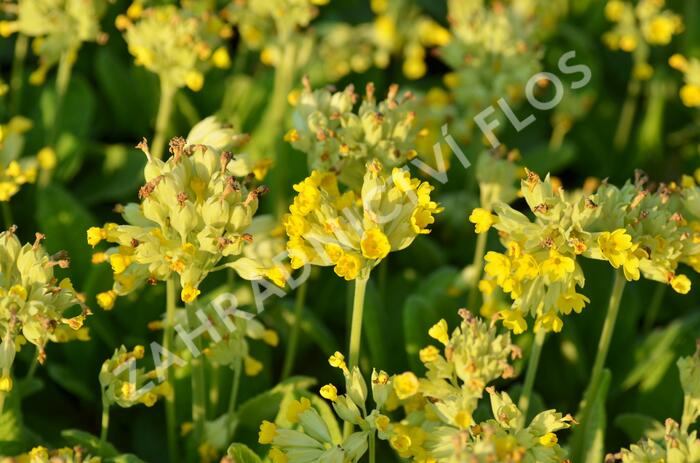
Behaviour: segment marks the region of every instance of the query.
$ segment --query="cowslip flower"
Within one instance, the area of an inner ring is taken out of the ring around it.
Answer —
[[[117,245],[104,253],[112,268],[114,275],[113,293],[100,296],[103,302],[111,303],[115,295],[125,295],[147,282],[164,281],[177,276],[182,287],[181,298],[185,303],[192,303],[200,293],[198,286],[208,273],[216,269],[220,259],[240,256],[245,245],[254,239],[247,231],[258,205],[258,197],[266,191],[263,186],[249,190],[245,182],[235,177],[230,164],[233,156],[221,146],[203,145],[177,138],[171,141],[171,157],[164,162],[151,156],[145,141],[139,145],[149,159],[144,169],[146,183],[139,191],[140,204],[133,203],[122,207],[121,212],[126,224],[121,226],[110,222],[101,228],[93,227],[87,231],[88,243],[94,246],[103,240]],[[252,258],[242,261],[234,260],[225,264],[234,268],[244,277],[259,278],[261,274]]]
[[[608,20],[615,23],[615,27],[604,35],[604,40],[609,47],[614,50],[620,49],[626,52],[633,52],[639,47],[645,47],[653,45],[668,45],[674,36],[684,30],[681,17],[669,10],[663,10],[665,1],[647,0],[641,0],[635,5],[631,2],[620,0],[609,0],[605,7],[605,14]]]
[[[559,314],[580,313],[588,299],[577,291],[577,287],[583,287],[585,279],[577,259],[588,247],[589,236],[584,227],[593,212],[582,196],[570,202],[561,189],[555,189],[550,176],[543,181],[536,174],[528,171],[528,176],[521,183],[521,192],[534,217],[534,221],[504,203],[496,203],[493,208],[497,219],[493,225],[498,231],[506,249],[505,253],[490,251],[484,256],[486,280],[481,287],[493,290],[493,283],[512,298],[512,304],[510,308],[499,313],[504,325],[518,335],[527,329],[526,315],[535,317],[535,329],[543,328],[547,331],[561,331],[563,324]]]
[[[385,100],[377,101],[373,84],[369,83],[359,108],[354,109],[358,98],[353,86],[347,86],[344,91],[332,92],[328,89],[312,90],[309,81],[304,79],[304,89],[295,108],[295,126],[284,137],[294,148],[307,154],[308,166],[313,170],[339,172],[339,180],[350,187],[359,188],[365,171],[365,164],[377,158],[387,168],[400,166],[416,156],[415,143],[418,132],[415,122],[415,113],[410,103],[413,97],[409,91],[399,97],[398,85],[392,85]]]
[[[13,228],[0,234],[0,312],[1,316],[0,345],[0,389],[7,391],[12,388],[11,369],[18,347],[26,341],[37,347],[37,359],[41,364],[46,360],[45,346],[49,341],[60,342],[72,339],[85,339],[83,324],[90,311],[80,298],[68,277],[58,281],[54,273],[54,267],[68,268],[68,256],[63,252],[50,256],[41,244],[44,235],[37,234],[34,244],[21,244]],[[66,313],[75,306],[80,306],[81,313],[69,317]]]
[[[41,151],[44,163],[36,156],[27,156],[21,157],[23,148],[25,143],[24,136],[32,127],[31,121],[21,116],[15,116],[5,124],[0,125],[0,201],[9,201],[14,195],[18,193],[23,185],[35,183],[37,179],[39,168],[49,170],[55,166],[55,156],[51,159],[47,159],[53,151],[47,148]]]
[[[226,60],[222,57],[226,50],[219,47],[228,29],[222,20],[215,15],[199,13],[186,7],[178,8],[173,5],[161,5],[152,7],[127,10],[127,15],[119,15],[116,20],[117,29],[123,30],[129,51],[134,57],[136,64],[144,67],[159,76],[164,92],[186,86],[195,92],[203,88],[205,72],[213,65],[223,65]]]
[[[324,266],[334,266],[335,273],[346,280],[367,279],[372,268],[391,252],[407,248],[418,235],[431,232],[428,228],[434,221],[433,215],[442,210],[430,197],[433,187],[429,184],[412,178],[407,171],[396,168],[389,175],[378,161],[368,163],[360,195],[352,191],[340,192],[335,174],[315,171],[305,180],[294,186],[297,195],[284,222],[289,239],[287,245],[293,270],[308,264]]]

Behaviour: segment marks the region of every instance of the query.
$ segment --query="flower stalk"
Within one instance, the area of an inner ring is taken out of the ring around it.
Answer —
[[[518,406],[522,414],[523,419],[527,421],[528,412],[531,401],[534,383],[536,376],[544,342],[546,337],[546,332],[543,328],[536,331],[529,360],[522,392],[519,399]]]
[[[177,89],[165,80],[161,78],[161,93],[156,121],[155,132],[151,153],[159,159],[163,157],[168,128],[172,112],[174,97]]]
[[[165,364],[169,365],[168,357],[172,348],[174,335],[174,325],[176,305],[176,283],[172,277],[166,281],[166,315],[163,340]],[[171,381],[172,389],[172,393],[166,397],[165,409],[166,417],[166,430],[168,450],[170,461],[177,461],[177,455],[176,413],[174,381]]]
[[[293,323],[291,329],[288,348],[286,352],[284,364],[281,378],[283,380],[289,377],[294,367],[300,329],[302,314],[305,303],[307,288],[306,283],[303,283],[299,288],[296,294]]]

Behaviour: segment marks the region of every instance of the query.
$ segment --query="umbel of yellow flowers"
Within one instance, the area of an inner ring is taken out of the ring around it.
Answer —
[[[683,204],[687,207],[696,188],[690,185],[679,194],[680,190],[661,185],[652,192],[646,184],[646,177],[639,172],[634,182],[628,182],[620,188],[604,182],[594,194],[565,194],[563,190],[555,190],[548,175],[543,182],[537,174],[528,171],[528,177],[522,181],[521,192],[534,217],[534,221],[504,203],[495,204],[493,214],[483,209],[475,209],[470,216],[477,233],[484,233],[492,227],[496,228],[507,251],[503,253],[489,251],[485,257],[487,278],[478,283],[480,290],[488,296],[498,289],[512,297],[512,307],[499,313],[505,325],[517,334],[527,330],[526,314],[535,317],[535,329],[543,328],[549,331],[560,331],[563,325],[561,314],[580,313],[590,299],[576,291],[577,286],[583,287],[585,278],[577,259],[583,257],[608,261],[613,268],[620,269],[627,281],[639,280],[641,276],[669,285],[678,293],[685,294],[690,291],[690,279],[677,271],[681,262],[697,267],[700,238],[683,217]],[[690,210],[685,215],[692,217]]]
[[[64,252],[50,256],[41,244],[44,235],[37,234],[35,243],[22,245],[16,235],[14,227],[0,234],[0,382],[0,391],[9,391],[12,387],[10,371],[17,349],[26,342],[34,344],[38,351],[38,361],[42,363],[46,357],[44,349],[49,341],[59,342],[74,339],[87,339],[87,332],[82,327],[85,317],[91,313],[79,298],[68,278],[58,281],[54,275],[54,267],[67,268],[69,259]],[[80,306],[82,310],[78,315],[67,317],[66,312],[74,306]]]
[[[203,15],[191,10],[170,5],[155,6],[145,9],[137,2],[129,8],[126,15],[118,15],[116,22],[116,27],[124,31],[130,54],[134,56],[136,64],[143,66],[160,77],[161,81],[170,88],[179,88],[186,86],[194,91],[199,91],[204,83],[204,74],[212,65],[222,68],[230,66],[230,58],[225,47],[221,47],[221,38],[229,36],[232,31],[215,15]]]
[[[182,286],[181,299],[187,303],[193,302],[200,293],[198,285],[217,265],[222,258],[240,256],[245,244],[253,240],[252,236],[246,232],[258,207],[258,197],[266,191],[265,186],[249,190],[245,182],[232,173],[232,154],[210,145],[188,143],[183,138],[174,138],[170,144],[171,157],[164,162],[150,155],[148,147],[144,140],[139,146],[149,158],[144,170],[146,184],[139,190],[140,204],[132,203],[120,208],[125,225],[110,223],[101,228],[93,227],[87,231],[87,242],[93,247],[103,240],[117,245],[104,252],[94,256],[96,262],[108,260],[114,273],[114,289],[98,295],[98,302],[105,309],[111,308],[117,295],[127,294],[146,282],[164,281],[177,275]],[[263,270],[257,268],[253,259],[247,259],[229,263],[245,278],[261,278]]]
[[[296,269],[308,264],[327,266],[333,265],[335,273],[346,280],[367,279],[372,268],[391,252],[407,248],[418,235],[430,233],[429,227],[434,221],[433,214],[438,213],[443,209],[429,197],[434,188],[428,183],[412,178],[406,170],[395,168],[390,173],[386,172],[379,161],[375,160],[367,165],[362,188],[359,194],[351,190],[341,193],[338,187],[336,174],[313,171],[310,176],[293,187],[297,193],[285,219],[285,226],[289,239],[287,247],[291,260],[292,268]]]

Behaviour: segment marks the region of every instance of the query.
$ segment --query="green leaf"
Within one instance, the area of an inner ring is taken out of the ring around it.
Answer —
[[[61,250],[67,251],[71,260],[70,274],[78,290],[80,290],[79,283],[84,282],[91,266],[91,251],[85,240],[85,233],[88,228],[95,225],[97,221],[76,198],[63,188],[57,185],[49,185],[37,192],[37,203],[36,219],[40,231],[46,235],[45,246],[51,254]]]
[[[46,369],[47,373],[52,380],[68,391],[86,401],[97,402],[97,398],[95,393],[86,383],[82,378],[77,376],[75,370],[58,363],[49,363]]]
[[[620,415],[614,420],[614,424],[619,428],[624,431],[631,441],[636,442],[645,437],[656,439],[663,438],[665,431],[663,424],[653,418],[646,415],[635,413],[626,413]]]
[[[89,453],[107,458],[117,457],[119,453],[115,447],[111,444],[109,442],[101,443],[98,437],[83,431],[72,429],[61,431],[61,436],[72,446],[78,445],[89,451]],[[132,460],[120,460],[123,461],[134,461]]]
[[[278,412],[282,401],[285,395],[301,390],[305,390],[316,384],[316,379],[302,376],[296,376],[287,379],[275,386],[271,389],[249,399],[240,406],[237,413],[239,421],[241,426],[250,429],[257,429],[262,421],[266,419],[270,420],[274,418]]]
[[[249,448],[246,445],[238,443],[233,443],[228,449],[227,453],[234,463],[262,463],[262,460]]]
[[[25,450],[28,445],[24,436],[23,427],[23,420],[20,406],[19,395],[15,389],[5,396],[2,412],[0,415],[0,455],[14,455],[20,453]]]
[[[418,355],[419,350],[428,344],[430,340],[427,334],[428,329],[440,319],[435,305],[427,298],[415,294],[408,297],[404,305],[403,312],[403,319],[405,342],[405,347],[411,369],[415,371],[420,371],[423,367],[419,360]]]
[[[586,414],[582,417],[579,425],[575,427],[572,437],[571,452],[571,460],[583,463],[598,463],[604,460],[606,423],[606,415],[605,404],[610,383],[611,378],[611,374],[609,370],[605,369],[602,375],[597,393],[592,399],[591,403],[586,407]]]

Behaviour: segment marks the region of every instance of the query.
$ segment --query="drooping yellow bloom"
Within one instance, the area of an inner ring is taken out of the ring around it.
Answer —
[[[429,336],[437,340],[443,344],[446,345],[449,339],[448,327],[447,322],[443,319],[442,319],[430,328],[428,332]]]
[[[290,402],[287,408],[286,415],[287,418],[290,423],[299,423],[299,415],[310,408],[311,408],[311,403],[308,398],[303,397],[298,400],[294,400]]]
[[[274,423],[264,420],[260,426],[259,433],[258,442],[261,444],[270,444],[273,440],[277,434],[277,427]]]
[[[337,389],[334,385],[330,384],[327,384],[320,389],[320,395],[324,398],[333,402],[334,402],[338,399]]]
[[[401,400],[407,399],[418,393],[419,387],[419,381],[415,374],[411,372],[406,372],[395,377],[393,383],[394,390],[397,396]]]
[[[475,224],[475,232],[478,234],[483,233],[489,230],[494,223],[496,219],[496,217],[488,211],[482,208],[475,208],[469,217],[469,221]]]

